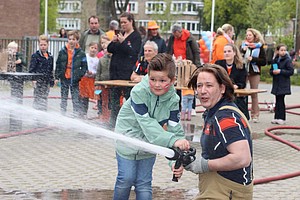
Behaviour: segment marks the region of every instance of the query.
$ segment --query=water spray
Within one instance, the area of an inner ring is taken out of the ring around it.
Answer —
[[[15,116],[22,116],[25,112],[27,116],[21,120],[24,122],[34,122],[38,121],[39,124],[43,124],[47,127],[58,127],[61,129],[65,129],[70,130],[70,128],[80,132],[95,136],[102,136],[106,138],[111,139],[115,141],[119,140],[128,143],[137,147],[142,150],[155,154],[159,154],[164,156],[170,160],[176,160],[175,165],[175,169],[178,169],[181,165],[185,166],[189,164],[195,160],[195,156],[196,150],[193,148],[191,148],[187,151],[180,150],[179,148],[168,148],[148,143],[144,141],[139,140],[135,138],[131,138],[126,136],[100,127],[95,125],[86,123],[79,119],[63,116],[56,112],[52,112],[50,111],[46,112],[33,109],[34,108],[18,104],[8,101],[0,101],[1,112],[9,113],[13,111],[15,114]],[[173,181],[178,182],[178,178],[173,175]]]

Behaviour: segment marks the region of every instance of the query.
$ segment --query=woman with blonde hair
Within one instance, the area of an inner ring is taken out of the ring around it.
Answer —
[[[248,28],[246,31],[246,38],[244,42],[243,40],[241,51],[243,55],[244,59],[244,64],[246,69],[248,73],[248,79],[250,84],[250,88],[253,89],[258,89],[258,85],[260,81],[261,67],[266,65],[266,55],[265,51],[263,47],[264,42],[263,38],[261,34],[258,30],[252,28]],[[259,114],[258,95],[256,94],[252,94],[251,97],[251,117],[254,123],[258,123],[259,121]]]
[[[223,26],[218,28],[216,32],[216,34],[213,41],[213,45],[212,58],[211,63],[214,63],[218,60],[220,60],[224,59],[224,54],[223,49],[224,51],[224,46],[229,43],[233,44],[234,42],[232,39],[232,38],[234,34],[234,28],[232,25],[228,24],[224,24]]]

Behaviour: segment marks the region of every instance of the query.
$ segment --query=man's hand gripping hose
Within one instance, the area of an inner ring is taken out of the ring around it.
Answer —
[[[192,147],[187,151],[180,150],[178,147],[172,147],[174,148],[170,148],[174,151],[174,156],[172,158],[166,157],[167,159],[172,160],[176,160],[174,168],[177,169],[182,165],[184,167],[188,165],[194,161],[196,157],[195,158],[196,150],[196,149]],[[177,182],[178,182],[178,178],[173,174],[173,176],[172,181]]]

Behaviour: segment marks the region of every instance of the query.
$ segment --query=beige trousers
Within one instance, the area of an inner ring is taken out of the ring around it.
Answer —
[[[209,200],[207,199],[214,200],[252,200],[253,196],[253,180],[251,184],[247,185],[243,185],[232,181],[225,178],[221,176],[216,172],[209,172],[207,173],[199,174],[199,193],[195,199],[196,200]]]
[[[251,118],[258,118],[259,116],[259,109],[258,94],[256,93],[257,94],[252,94],[251,97]],[[250,84],[250,88],[253,89],[258,89],[259,81],[260,83],[260,75],[248,75],[248,79]]]

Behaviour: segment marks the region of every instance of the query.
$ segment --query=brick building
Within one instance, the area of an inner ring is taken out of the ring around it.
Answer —
[[[195,0],[154,0],[130,0],[127,11],[134,14],[137,26],[147,26],[148,21],[152,20],[156,20],[160,26],[160,31],[167,35],[171,34],[170,25],[174,23],[180,23],[194,35],[198,35],[200,30],[199,9],[203,9],[203,1]],[[100,24],[102,29],[106,30],[111,17],[108,1],[103,1],[97,4],[97,0],[67,0],[65,1],[61,1],[59,11],[58,10],[59,16],[57,20],[58,29],[63,26],[66,30],[85,30],[88,26],[87,20],[90,15],[97,15],[100,19]]]
[[[0,0],[0,25],[1,29],[0,34],[0,38],[9,38],[20,39],[24,36],[34,36],[39,35],[40,0],[10,0],[8,1],[4,0]]]

